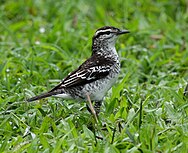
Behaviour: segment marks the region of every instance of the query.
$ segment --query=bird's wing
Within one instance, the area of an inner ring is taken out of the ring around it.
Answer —
[[[68,88],[86,84],[102,78],[103,78],[108,75],[111,70],[112,67],[114,63],[114,61],[108,59],[98,55],[93,54],[95,55],[92,56],[87,60],[77,69],[71,73],[64,79],[63,79],[61,83],[52,89],[50,92],[54,91],[58,89],[64,88]]]

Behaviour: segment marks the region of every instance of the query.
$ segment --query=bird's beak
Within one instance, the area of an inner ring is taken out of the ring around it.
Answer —
[[[130,33],[130,31],[128,30],[122,30],[118,31],[117,35],[126,34],[126,33]]]

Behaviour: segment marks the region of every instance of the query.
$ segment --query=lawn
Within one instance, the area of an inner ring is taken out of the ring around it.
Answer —
[[[8,153],[17,152],[43,152],[47,153],[70,152],[99,152],[112,153],[127,152],[136,153],[171,152],[186,153],[188,149],[188,96],[183,94],[188,80],[188,0],[182,0],[139,0],[102,0],[77,0],[73,1],[63,0],[17,0],[1,0],[0,5],[0,98],[0,152]],[[96,30],[105,25],[111,25],[121,29],[126,28],[132,32],[119,38],[116,47],[121,58],[121,72],[117,82],[108,93],[102,105],[101,112],[99,116],[100,124],[95,124],[94,120],[87,110],[85,102],[79,102],[72,100],[65,100],[53,97],[30,103],[26,102],[26,99],[48,90],[53,87],[71,71],[75,69],[91,55],[91,49],[92,37]]]

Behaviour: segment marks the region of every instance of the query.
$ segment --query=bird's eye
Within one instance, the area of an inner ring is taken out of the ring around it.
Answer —
[[[106,32],[107,35],[111,34],[110,33],[110,31]]]

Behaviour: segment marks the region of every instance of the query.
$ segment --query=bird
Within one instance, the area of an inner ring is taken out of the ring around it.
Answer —
[[[123,34],[129,33],[130,31],[125,29],[121,30],[118,28],[111,26],[104,26],[98,29],[97,29],[92,38],[92,51],[91,56],[76,69],[68,74],[60,83],[49,91],[28,99],[26,100],[29,102],[35,101],[41,99],[46,98],[51,96],[58,97],[65,99],[73,99],[77,100],[88,101],[87,107],[90,112],[96,116],[100,113],[100,108],[103,100],[105,96],[109,89],[113,86],[117,79],[120,72],[120,62],[118,54],[115,47],[116,41],[119,36]],[[93,104],[94,102],[94,108]]]

